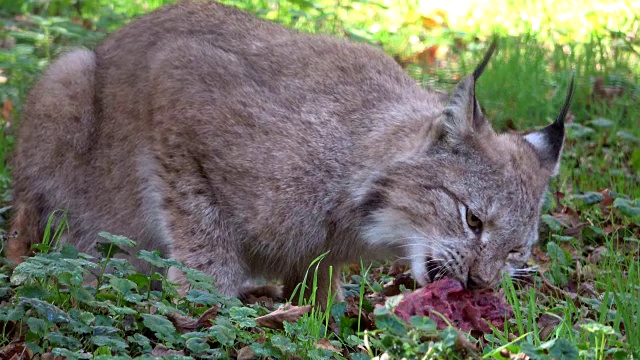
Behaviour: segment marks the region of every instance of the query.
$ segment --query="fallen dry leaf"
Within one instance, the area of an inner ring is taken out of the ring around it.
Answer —
[[[216,317],[219,309],[217,306],[213,306],[202,314],[200,318],[196,319],[187,316],[183,316],[176,313],[170,314],[166,316],[174,325],[177,331],[184,334],[185,333],[192,332],[204,327],[209,327],[213,325],[213,321]]]
[[[345,317],[350,318],[356,319],[360,316],[360,326],[361,330],[370,329],[368,330],[373,330],[374,328],[372,324],[371,318],[365,309],[362,308],[359,303],[359,299],[356,295],[345,299],[347,306],[345,313]]]
[[[550,257],[538,246],[535,246],[532,251],[532,256],[536,263],[541,264],[545,264],[549,261]]]
[[[600,208],[603,213],[604,216],[608,216],[610,214],[611,208],[612,205],[615,199],[614,198],[610,196],[610,190],[608,189],[603,189],[597,192],[603,196],[603,200],[597,204]]]
[[[401,274],[404,273],[409,270],[409,267],[406,261],[396,260],[396,261],[392,262],[388,271],[388,275],[392,276],[396,276]]]
[[[161,344],[157,344],[153,350],[152,349],[151,355],[155,357],[161,357],[175,355],[180,355],[184,357],[185,353],[182,349],[181,351],[170,349],[165,346]]]
[[[16,358],[16,359],[20,358],[25,351],[24,342],[12,342],[7,345],[0,347],[0,359],[11,359]]]
[[[540,270],[540,278],[544,286],[540,290],[552,296],[559,297],[559,298],[566,297],[571,298],[569,299],[575,300],[579,297],[577,294],[560,288],[550,283],[545,275],[545,271]]]
[[[561,319],[555,316],[544,313],[538,318],[537,325],[540,330],[540,335],[539,335],[541,339],[546,339],[557,326],[560,323]]]
[[[427,48],[422,51],[415,54],[415,58],[417,63],[425,65],[433,65],[435,62],[436,58],[436,54],[438,50],[438,45],[434,45],[432,46]]]
[[[4,119],[8,121],[10,121],[12,118],[13,105],[11,101],[11,100],[6,99],[3,105],[3,106],[1,114]]]
[[[239,360],[250,360],[254,358],[255,354],[253,350],[252,350],[250,346],[245,346],[238,350],[236,359]]]
[[[401,273],[395,277],[392,281],[385,285],[381,293],[386,296],[394,296],[399,294],[402,292],[401,289],[402,286],[407,289],[416,289],[416,282],[409,273]]]
[[[592,282],[581,282],[578,288],[578,293],[582,296],[586,296],[594,298],[600,298],[600,294],[596,291],[595,287]]]
[[[282,305],[277,309],[269,314],[259,317],[255,319],[258,326],[273,329],[283,329],[283,325],[284,321],[291,323],[295,322],[302,316],[312,310],[312,305],[300,306],[295,306],[288,303]]]
[[[51,352],[46,352],[42,354],[41,354],[39,358],[36,354],[36,356],[27,357],[27,359],[50,360],[66,360],[66,358],[62,356],[57,356],[55,355]],[[80,355],[91,355],[91,354],[84,351],[78,351],[79,356]],[[25,357],[20,357],[19,360],[21,360],[25,359]],[[18,360],[18,358],[14,358],[16,359],[14,360]]]
[[[563,224],[566,228],[570,228],[578,226],[583,225],[580,220],[579,214],[571,208],[567,207],[563,207],[561,211],[556,213],[553,213],[552,216]]]
[[[433,45],[433,46],[424,49],[424,50],[405,56],[396,56],[394,59],[404,68],[411,64],[418,64],[423,66],[432,67],[436,60],[436,55],[439,49],[438,45]]]
[[[52,352],[46,352],[42,354],[41,353],[40,360],[62,360],[64,359],[60,356],[54,356]]]
[[[327,338],[321,338],[316,344],[317,348],[326,350],[337,353],[340,353],[341,350],[333,345]]]
[[[599,246],[594,249],[590,251],[588,256],[587,257],[588,262],[593,264],[597,264],[601,262],[609,251],[607,247],[603,246]],[[589,250],[591,249],[587,249],[585,250]]]

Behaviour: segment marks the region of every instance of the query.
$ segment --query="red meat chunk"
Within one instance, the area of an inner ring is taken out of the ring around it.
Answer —
[[[467,290],[456,280],[446,278],[431,283],[426,287],[407,294],[395,309],[395,314],[408,323],[409,318],[414,315],[428,316],[437,323],[438,329],[444,329],[447,325],[444,320],[434,312],[442,314],[457,328],[466,332],[492,333],[491,329],[487,323],[491,324],[499,329],[504,329],[504,320],[512,316],[512,309],[504,300],[496,296],[491,290],[473,291]]]

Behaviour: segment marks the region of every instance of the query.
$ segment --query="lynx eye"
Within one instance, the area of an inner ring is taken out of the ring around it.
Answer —
[[[508,258],[513,259],[518,259],[524,256],[525,251],[523,250],[525,249],[514,249],[510,251],[508,255]]]
[[[481,231],[482,229],[482,223],[480,219],[475,215],[467,208],[466,211],[466,218],[467,224],[471,230],[477,233]]]

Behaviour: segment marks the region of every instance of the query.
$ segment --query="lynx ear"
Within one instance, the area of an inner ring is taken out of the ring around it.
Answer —
[[[457,85],[450,98],[449,103],[443,111],[445,128],[450,135],[461,140],[470,135],[478,131],[486,122],[484,115],[482,113],[475,94],[475,84],[487,65],[496,48],[496,40],[494,39],[489,48],[482,61],[476,68],[471,75],[467,76]]]
[[[564,104],[556,120],[550,125],[540,130],[528,134],[524,136],[525,140],[534,147],[543,168],[552,171],[553,176],[557,175],[559,168],[559,159],[563,144],[565,131],[564,126],[564,121],[570,106],[574,91],[574,79],[572,78],[567,93]]]
[[[484,122],[484,117],[481,112],[475,96],[475,80],[471,74],[462,80],[456,87],[449,100],[449,102],[443,112],[443,124],[448,134],[455,139],[462,141],[467,137],[472,135]]]

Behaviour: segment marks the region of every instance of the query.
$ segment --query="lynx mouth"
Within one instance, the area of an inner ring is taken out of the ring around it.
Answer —
[[[425,262],[428,276],[430,281],[434,281],[439,279],[448,273],[441,262],[430,257],[427,257]]]

